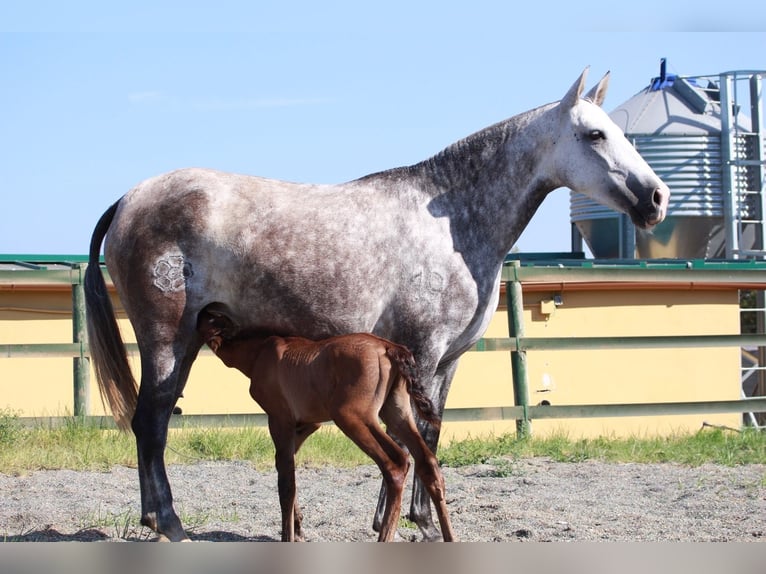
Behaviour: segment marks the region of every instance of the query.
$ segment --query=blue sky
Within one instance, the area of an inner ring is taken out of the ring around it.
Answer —
[[[458,139],[495,122],[561,97],[586,65],[591,67],[591,84],[609,69],[613,75],[604,108],[611,110],[645,87],[658,74],[660,57],[668,58],[668,71],[686,76],[735,70],[766,69],[766,20],[763,8],[746,7],[746,2],[727,2],[723,16],[720,4],[645,1],[632,7],[633,13],[619,13],[606,2],[571,3],[568,14],[550,3],[472,2],[277,2],[132,2],[123,6],[105,2],[32,2],[3,2],[0,17],[0,254],[85,254],[96,219],[114,201],[142,179],[180,167],[200,166],[296,181],[335,183],[427,158]],[[564,251],[569,249],[568,194],[558,189],[546,201],[516,246],[525,251]]]

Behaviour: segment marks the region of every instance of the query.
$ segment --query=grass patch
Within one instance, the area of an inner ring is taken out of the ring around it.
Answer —
[[[80,530],[100,529],[106,531],[111,537],[126,540],[149,540],[155,538],[157,534],[147,527],[141,525],[139,513],[131,508],[116,512],[105,510],[100,506],[91,513],[85,515],[80,518]],[[232,523],[240,522],[240,517],[236,509],[226,509],[211,511],[202,511],[188,512],[181,503],[178,507],[178,515],[188,534],[200,529],[214,520],[220,520]]]
[[[120,512],[104,511],[100,506],[92,514],[82,517],[80,521],[80,530],[97,529],[105,529],[112,537],[127,540],[131,539],[136,540],[147,540],[155,534],[149,529],[140,524],[140,517],[138,513],[132,510],[127,509]]]
[[[166,460],[170,463],[186,463],[204,460],[239,460],[248,461],[260,470],[273,469],[275,450],[268,431],[259,427],[243,427],[239,428],[194,428],[177,430],[169,436]],[[372,462],[349,438],[332,428],[322,428],[310,436],[305,442],[296,456],[296,464],[310,467],[325,466],[351,467]]]
[[[0,472],[8,474],[20,474],[36,470],[63,468],[77,470],[87,469],[104,470],[116,465],[136,466],[135,441],[131,435],[85,423],[73,416],[60,426],[51,428],[42,426],[34,428],[25,428],[15,415],[4,412],[0,416],[0,428],[6,429],[0,433]]]
[[[547,457],[559,462],[575,462],[587,460],[597,460],[611,462],[659,463],[670,462],[694,466],[708,463],[732,466],[742,464],[766,464],[766,433],[750,429],[738,432],[721,429],[704,429],[692,434],[681,434],[664,437],[602,437],[587,439],[572,439],[562,433],[543,438],[516,439],[514,434],[495,437],[471,438],[451,443],[439,451],[439,458],[445,466],[463,466],[469,464],[489,463],[498,458]]]
[[[297,463],[307,466],[334,466],[346,468],[367,464],[373,464],[373,461],[339,430],[332,428],[323,428],[309,437],[304,444],[296,457]]]
[[[166,462],[180,464],[197,462],[203,460],[211,461],[222,460],[244,460],[251,461],[255,467],[261,469],[273,466],[274,454],[274,449],[268,432],[261,428],[244,427],[240,428],[191,428],[174,430],[169,433],[166,454]]]
[[[667,437],[603,437],[591,439],[572,439],[563,433],[543,438],[516,439],[515,434],[475,437],[454,441],[439,449],[438,455],[442,465],[455,467],[473,464],[491,464],[499,477],[515,473],[514,460],[532,457],[547,457],[555,461],[572,462],[587,460],[646,463],[669,462],[695,466],[707,463],[727,465],[766,464],[766,433],[747,429],[742,432],[707,428],[692,434],[680,434]],[[40,469],[104,470],[116,465],[136,467],[136,449],[134,435],[100,427],[73,417],[61,426],[26,428],[14,413],[0,410],[0,473],[21,474]],[[260,427],[216,428],[190,427],[170,430],[165,458],[168,464],[188,464],[200,461],[235,460],[247,461],[260,470],[271,470],[274,464],[274,448],[267,430]],[[299,465],[348,467],[373,463],[349,439],[332,427],[324,427],[309,438],[296,456]]]

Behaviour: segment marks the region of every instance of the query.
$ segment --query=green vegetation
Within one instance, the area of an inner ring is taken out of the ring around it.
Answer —
[[[480,463],[492,465],[496,476],[513,475],[515,460],[531,457],[547,457],[556,461],[573,462],[591,459],[612,462],[671,462],[688,465],[710,463],[727,465],[766,464],[766,433],[747,429],[743,432],[714,428],[705,428],[696,433],[665,437],[649,437],[573,439],[561,434],[545,438],[516,439],[515,435],[485,436],[455,441],[439,449],[439,459],[444,466],[461,466]],[[72,417],[62,426],[26,428],[13,413],[0,410],[0,473],[19,474],[41,469],[105,470],[115,465],[136,466],[135,438],[131,434],[98,427]],[[263,470],[273,469],[274,449],[265,428],[235,428],[183,428],[170,431],[166,459],[167,464],[185,464],[205,460],[244,460]],[[298,456],[299,464],[310,466],[330,465],[346,467],[372,463],[351,441],[333,429],[321,429],[308,439]]]
[[[654,463],[669,462],[694,466],[709,463],[733,466],[741,464],[766,464],[766,433],[747,429],[741,432],[715,428],[709,428],[690,434],[680,434],[667,437],[603,437],[591,439],[572,439],[562,433],[545,438],[518,439],[513,435],[490,437],[471,438],[453,443],[439,451],[439,457],[442,464],[448,466],[459,466],[478,463],[487,463],[498,466],[501,459],[506,466],[508,460],[541,456],[560,462],[577,462],[591,459],[609,462],[623,462]]]

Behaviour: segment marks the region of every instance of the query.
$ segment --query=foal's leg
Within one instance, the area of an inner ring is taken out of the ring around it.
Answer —
[[[322,426],[318,423],[305,423],[297,426],[295,430],[295,453],[296,455],[304,441],[312,434]],[[303,539],[302,526],[303,514],[298,504],[297,495],[294,504],[294,527],[295,539],[299,541]]]
[[[391,437],[386,434],[377,422],[377,416],[363,416],[348,413],[334,417],[335,424],[376,463],[381,471],[386,492],[386,503],[379,533],[378,541],[389,542],[394,538],[400,514],[404,485],[406,480],[409,464],[408,456],[396,443]]]
[[[295,542],[295,503],[296,499],[295,462],[296,443],[295,438],[295,423],[291,420],[282,420],[278,417],[269,415],[268,423],[269,429],[275,448],[275,464],[278,476],[278,491],[282,518],[281,537],[282,542]]]
[[[415,476],[413,483],[413,489],[410,510],[408,517],[419,527],[424,541],[439,540],[441,536],[434,523],[431,511],[430,497],[419,478]],[[448,391],[457,366],[457,360],[441,365],[427,387],[437,390],[432,395],[435,409],[441,420]],[[418,421],[418,428],[422,437],[432,453],[436,453],[440,434],[440,430],[423,421]],[[382,485],[374,520],[373,527],[377,530],[380,523],[386,500],[385,485]],[[418,356],[418,362],[421,366],[426,363]]]
[[[421,480],[416,476],[413,482],[413,489],[409,517],[420,529],[424,540],[439,540],[439,532],[435,526],[431,512],[430,497]],[[448,364],[442,364],[437,371],[431,384],[437,392],[431,395],[435,409],[441,420],[446,402],[448,392],[457,367],[457,361],[453,361]],[[431,452],[436,455],[440,433],[440,429],[423,421],[418,420],[417,426],[424,441]]]
[[[440,524],[444,541],[450,542],[456,540],[451,524],[447,508],[445,494],[445,482],[435,456],[425,443],[417,428],[411,411],[409,395],[403,385],[393,389],[381,411],[381,417],[386,424],[389,432],[400,438],[407,446],[415,461],[415,474],[424,487],[435,507]]]

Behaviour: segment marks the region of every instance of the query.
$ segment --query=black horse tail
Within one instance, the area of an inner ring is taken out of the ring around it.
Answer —
[[[84,289],[87,317],[87,327],[90,353],[98,383],[102,401],[109,405],[116,423],[121,430],[129,430],[137,403],[137,385],[130,368],[126,351],[115,316],[114,308],[107,290],[99,260],[101,245],[113,219],[120,201],[111,206],[101,217],[96,225],[91,239],[88,264],[84,277]]]
[[[396,366],[400,376],[405,380],[407,390],[410,395],[412,403],[417,411],[423,419],[437,429],[439,429],[441,424],[441,418],[436,411],[432,402],[428,397],[423,387],[420,383],[417,365],[412,353],[405,347],[391,343],[386,347],[386,354]]]

